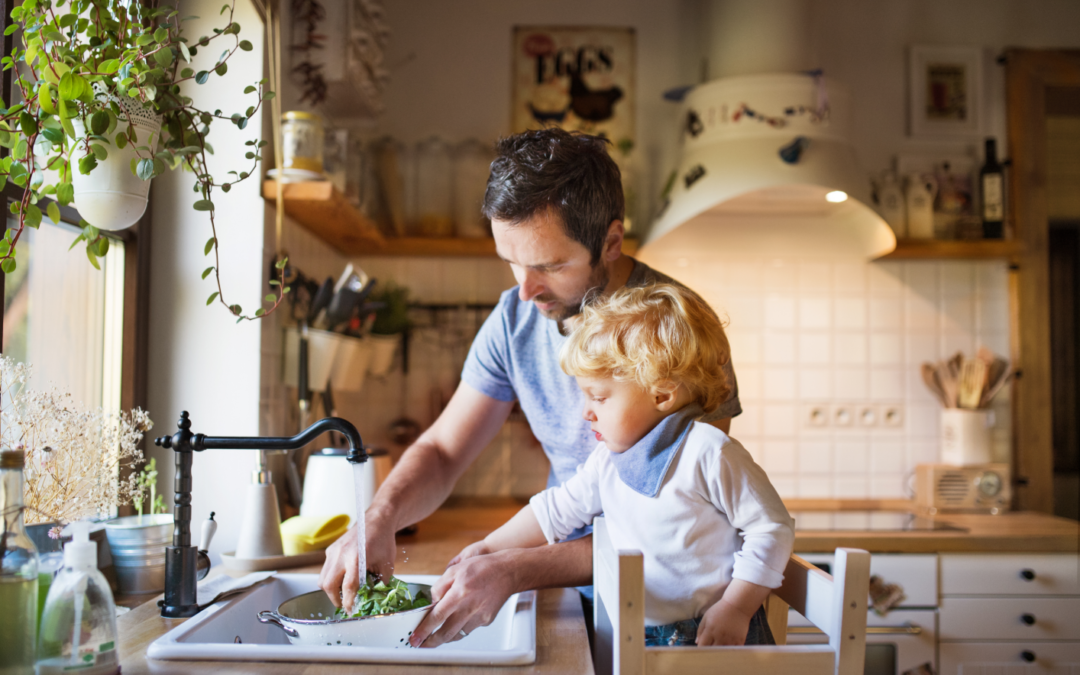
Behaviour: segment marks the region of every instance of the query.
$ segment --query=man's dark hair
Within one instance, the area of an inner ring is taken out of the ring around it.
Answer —
[[[493,161],[482,208],[484,217],[519,224],[547,210],[558,216],[568,236],[583,245],[590,253],[593,266],[599,261],[610,222],[624,218],[624,200],[619,169],[606,150],[607,139],[552,127],[518,134],[501,139],[496,146],[497,158]]]

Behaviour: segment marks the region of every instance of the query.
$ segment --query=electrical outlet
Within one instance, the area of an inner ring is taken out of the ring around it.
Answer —
[[[861,405],[857,407],[857,419],[859,426],[866,427],[872,427],[878,425],[878,414],[875,406],[869,405]]]
[[[813,404],[806,406],[804,413],[804,421],[806,426],[818,428],[829,426],[830,411],[828,406],[823,404]]]
[[[904,425],[904,410],[902,404],[885,404],[878,407],[878,417],[882,426],[893,428],[902,428]]]
[[[835,426],[844,427],[849,427],[854,424],[855,416],[852,406],[846,405],[835,405],[832,411],[832,422]]]

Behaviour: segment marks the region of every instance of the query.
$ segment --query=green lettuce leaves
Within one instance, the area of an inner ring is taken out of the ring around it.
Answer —
[[[369,573],[365,584],[358,591],[353,613],[347,613],[343,607],[336,610],[334,618],[339,619],[373,616],[413,610],[430,605],[432,600],[427,594],[420,592],[414,597],[409,591],[406,583],[392,576],[389,583],[385,583]]]

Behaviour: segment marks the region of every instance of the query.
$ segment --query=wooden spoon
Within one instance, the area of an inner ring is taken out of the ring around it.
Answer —
[[[932,394],[943,407],[948,407],[944,392],[942,390],[939,382],[937,378],[937,372],[935,366],[930,363],[923,363],[921,367],[921,373],[925,384]]]

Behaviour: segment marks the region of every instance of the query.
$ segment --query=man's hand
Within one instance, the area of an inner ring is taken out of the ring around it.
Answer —
[[[361,578],[358,567],[357,527],[355,525],[327,549],[326,560],[320,573],[319,586],[329,597],[336,607],[342,606],[351,613],[360,585],[367,579]],[[367,568],[382,579],[388,580],[393,574],[396,551],[395,533],[392,528],[387,528],[374,518],[369,518],[366,522],[367,545]]]
[[[510,596],[517,591],[512,551],[489,554],[479,554],[481,541],[466,548],[453,560],[447,570],[432,587],[434,606],[410,637],[409,642],[414,647],[435,647],[460,639],[477,628],[490,624]]]
[[[742,646],[745,642],[752,614],[747,614],[739,608],[721,599],[706,611],[698,627],[696,642],[697,646]]]

